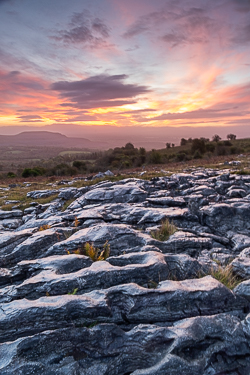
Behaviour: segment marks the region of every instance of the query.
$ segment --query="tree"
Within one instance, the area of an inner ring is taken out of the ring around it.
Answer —
[[[212,137],[212,141],[215,142],[219,142],[221,139],[222,138],[218,135],[216,134]]]
[[[129,142],[130,143],[128,143],[125,145],[125,149],[129,150],[133,150],[134,149],[134,145],[133,144]]]
[[[206,149],[205,143],[204,140],[196,138],[192,140],[192,143],[191,152],[194,153],[197,151],[199,151],[200,154],[204,154]]]
[[[145,148],[141,147],[139,149],[139,153],[140,161],[141,163],[145,163],[146,159],[146,152]]]
[[[166,143],[166,147],[167,149],[171,147],[171,143]]]
[[[200,140],[202,140],[206,143],[210,142],[209,141],[209,138],[201,137],[200,136]]]
[[[184,138],[181,138],[181,140],[180,145],[183,146],[187,144],[188,142],[189,141]]]
[[[230,140],[235,140],[236,139],[236,135],[235,135],[231,133],[227,135],[227,139]]]
[[[172,147],[175,147],[175,145],[176,144],[172,143]]]

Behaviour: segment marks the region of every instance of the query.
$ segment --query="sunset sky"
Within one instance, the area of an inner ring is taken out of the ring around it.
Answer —
[[[0,0],[0,126],[27,125],[37,126],[55,124],[136,126],[211,126],[250,125],[250,0],[244,0],[48,0]]]

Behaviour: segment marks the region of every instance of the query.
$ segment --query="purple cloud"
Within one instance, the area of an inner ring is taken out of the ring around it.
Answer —
[[[235,36],[231,39],[234,43],[241,44],[245,44],[250,42],[250,22],[248,25],[241,27],[241,28]]]
[[[20,122],[43,122],[43,120],[41,116],[37,115],[21,115],[23,116],[18,116],[18,117],[20,120]]]
[[[67,44],[76,44],[80,43],[89,44],[93,46],[96,44],[105,43],[105,38],[108,38],[110,30],[100,18],[93,18],[88,11],[86,11],[79,13],[74,13],[69,24],[69,28],[58,31],[57,35],[51,37],[58,41],[62,41]]]
[[[145,86],[133,84],[127,84],[123,82],[127,76],[123,74],[110,76],[102,74],[104,75],[93,76],[84,80],[71,82],[63,81],[56,82],[51,85],[51,89],[59,92],[61,98],[66,99],[70,102],[60,104],[63,106],[72,106],[78,108],[85,109],[103,107],[110,107],[119,106],[136,103],[135,97],[142,94],[149,92],[149,88]]]
[[[175,46],[184,44],[205,43],[208,41],[208,36],[219,30],[220,26],[210,17],[206,14],[208,10],[196,7],[185,8],[176,6],[169,4],[168,10],[164,9],[160,11],[150,13],[140,17],[131,25],[123,35],[126,38],[131,38],[137,35],[147,32],[157,31],[157,33],[154,37],[159,38],[174,47]]]
[[[249,12],[250,10],[250,1],[248,0],[233,0],[233,4],[234,3],[236,4],[236,8],[235,8],[237,11],[245,13],[245,12]]]

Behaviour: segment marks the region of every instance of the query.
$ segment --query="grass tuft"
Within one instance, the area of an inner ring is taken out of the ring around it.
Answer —
[[[151,231],[151,236],[155,239],[159,241],[164,241],[168,240],[169,236],[173,234],[178,230],[174,223],[169,221],[167,218],[163,223],[162,221],[161,227],[157,230]]]
[[[233,273],[233,269],[232,266],[229,265],[225,267],[223,267],[220,265],[217,269],[213,268],[211,268],[208,274],[209,275],[210,275],[217,280],[223,284],[228,288],[230,289],[234,289],[242,280],[236,275]]]

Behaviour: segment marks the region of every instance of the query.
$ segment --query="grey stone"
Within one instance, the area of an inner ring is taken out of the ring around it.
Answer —
[[[199,278],[218,268],[218,261],[224,267],[230,264],[235,275],[244,279],[250,279],[250,223],[250,177],[234,175],[228,170],[216,170],[200,168],[189,168],[179,175],[153,177],[150,181],[131,178],[116,182],[104,181],[78,189],[71,187],[55,190],[53,184],[48,185],[48,190],[30,192],[34,199],[47,194],[55,194],[56,198],[50,203],[26,209],[24,217],[22,211],[0,211],[0,303],[0,358],[0,375],[56,374],[97,375],[157,374],[186,375],[250,375],[250,319],[248,315],[250,305],[249,280],[242,281],[232,292],[210,276]],[[107,240],[110,245],[111,255],[104,261],[93,262],[89,257],[73,253],[87,242],[100,249]],[[156,229],[167,219],[175,224],[178,230],[165,241],[159,241],[151,237],[151,231]],[[61,212],[64,199],[75,198],[65,211]],[[49,225],[50,229],[38,231],[43,225]],[[77,180],[72,179],[66,183],[70,185]]]
[[[21,280],[22,275],[26,274],[29,278],[19,285],[10,287],[0,290],[0,300],[3,301],[25,298],[32,299],[37,299],[49,293],[49,295],[59,295],[66,294],[76,289],[78,294],[83,294],[98,289],[104,289],[109,287],[133,282],[146,287],[156,287],[160,281],[173,278],[177,280],[182,280],[195,277],[202,272],[202,268],[197,261],[185,255],[168,256],[152,251],[144,253],[132,254],[108,258],[107,262],[101,261],[93,263],[89,258],[85,257],[78,259],[79,267],[76,268],[77,263],[76,259],[71,260],[72,255],[59,257],[51,257],[45,258],[40,261],[26,262],[21,262],[15,267],[11,273],[3,274],[0,280],[1,284],[15,280]],[[72,261],[74,268],[71,266]],[[64,268],[63,261],[65,262]]]
[[[250,258],[244,257],[237,257],[232,261],[231,265],[233,268],[234,273],[239,276],[243,279],[249,279],[250,277]]]
[[[241,189],[234,189],[230,190],[230,188],[227,193],[228,197],[233,198],[242,198],[246,196],[247,194],[245,190]]]
[[[63,200],[68,200],[74,197],[77,192],[77,188],[64,188],[59,190],[58,198],[65,199]]]
[[[45,198],[49,197],[58,193],[58,190],[34,190],[36,191],[31,191],[27,193],[27,197],[35,199]]]
[[[43,257],[45,252],[53,243],[57,243],[66,238],[62,230],[48,229],[47,230],[39,231],[33,235],[30,231],[22,231],[14,233],[12,237],[9,235],[10,238],[9,241],[20,238],[22,239],[21,244],[17,244],[10,250],[8,247],[7,249],[3,248],[0,253],[0,266],[3,267],[7,266],[9,267],[23,260],[34,259]],[[20,236],[17,235],[20,233]]]
[[[101,203],[109,202],[112,203],[120,203],[131,202],[129,203],[141,202],[145,200],[147,196],[147,192],[141,189],[136,183],[128,183],[124,185],[116,185],[109,188],[103,187],[96,188],[91,190],[86,193],[80,198],[78,198],[78,204],[82,205],[100,202]]]
[[[240,284],[235,287],[233,291],[234,291],[235,295],[239,296],[248,300],[249,302],[250,300],[250,280],[247,280],[240,283]],[[244,260],[243,261],[244,263]]]
[[[14,218],[22,217],[23,213],[21,210],[17,210],[9,211],[0,210],[0,220]]]
[[[146,289],[134,284],[127,284],[113,287],[105,290],[95,291],[82,295],[68,295],[52,297],[44,297],[34,301],[24,299],[2,304],[0,314],[0,342],[12,341],[20,337],[30,335],[50,329],[56,329],[70,326],[74,324],[91,324],[95,319],[99,322],[112,322],[118,324],[126,323],[137,324],[148,322],[167,322],[176,321],[184,318],[202,315],[212,315],[220,313],[233,311],[239,314],[247,307],[248,303],[245,299],[235,295],[210,275],[204,278],[179,281],[165,281],[160,283],[156,289]]]
[[[10,229],[15,229],[19,227],[22,223],[22,220],[20,219],[5,219],[1,221],[1,225],[5,228]]]
[[[238,203],[226,204],[220,203],[222,204],[216,204],[209,206],[205,206],[200,209],[203,216],[203,224],[211,228],[215,233],[215,234],[224,235],[230,230],[247,234],[250,229],[250,203]]]
[[[182,207],[186,206],[186,203],[184,199],[180,197],[174,198],[170,197],[154,198],[149,197],[151,198],[147,198],[147,202],[148,202],[153,205],[159,206],[176,207]]]
[[[233,246],[233,250],[235,253],[239,253],[240,252],[246,248],[250,246],[250,237],[245,235],[237,234],[231,238],[231,239]]]
[[[67,239],[61,242],[56,244],[49,248],[46,254],[48,255],[65,254],[65,250],[72,251],[76,250],[87,242],[93,243],[94,247],[102,247],[107,240],[110,243],[111,255],[118,255],[122,254],[125,250],[136,251],[140,251],[141,247],[147,244],[147,242],[154,244],[152,237],[137,231],[123,224],[107,224],[105,223],[79,230]]]
[[[107,176],[114,176],[114,173],[109,170],[108,169],[105,173],[104,171],[104,175]]]
[[[127,332],[113,324],[99,324],[93,328],[75,327],[66,328],[53,331],[48,331],[0,345],[0,367],[2,375],[25,374],[51,375],[55,373],[59,375],[79,374],[94,375],[124,375],[129,373],[135,375],[164,375],[168,373],[172,375],[198,375],[221,374],[235,370],[242,375],[249,375],[249,346],[244,329],[237,318],[224,314],[216,316],[191,318],[178,323],[172,327],[160,327],[156,325],[143,325],[137,326]]]
[[[31,219],[29,220],[18,228],[20,231],[31,228],[36,228],[38,229],[42,227],[43,226],[48,226],[50,227],[54,225],[62,222],[62,218],[60,216],[56,216],[50,216],[46,218],[36,219]]]

